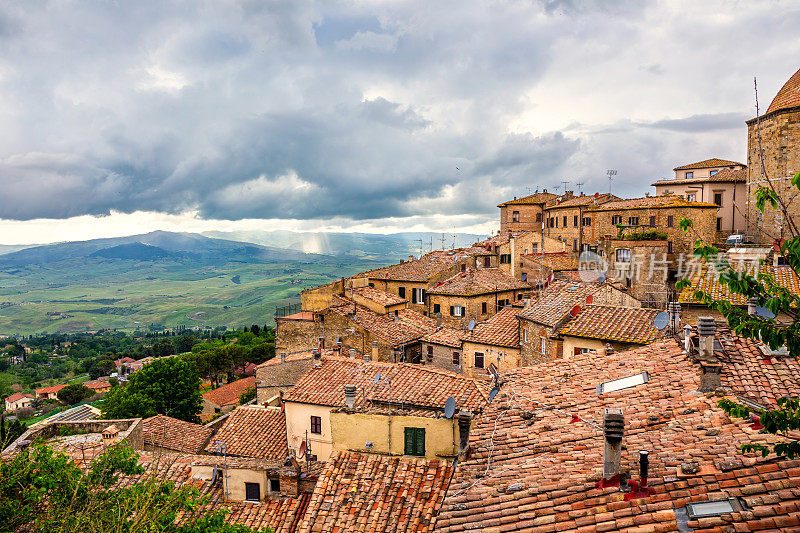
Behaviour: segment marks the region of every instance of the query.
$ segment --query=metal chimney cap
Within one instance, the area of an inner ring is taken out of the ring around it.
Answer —
[[[702,337],[714,336],[716,331],[716,324],[713,317],[699,317],[698,319],[697,326],[698,334]]]

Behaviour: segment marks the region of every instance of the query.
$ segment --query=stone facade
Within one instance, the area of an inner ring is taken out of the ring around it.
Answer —
[[[488,370],[489,365],[493,363],[500,373],[521,366],[520,353],[520,348],[491,345],[473,342],[466,340],[463,343],[463,374],[470,377],[490,379],[492,377]],[[482,361],[482,367],[480,366],[479,361]]]
[[[608,274],[628,289],[628,294],[640,302],[644,307],[665,308],[669,293],[669,270],[675,270],[674,264],[669,257],[669,242],[665,240],[645,241],[638,241],[612,239],[600,241],[599,249],[607,262]],[[615,303],[615,305],[631,306],[624,303]]]
[[[256,381],[257,403],[263,406],[273,397],[291,388],[298,381],[300,377],[313,367],[314,362],[313,357],[293,358],[290,354],[285,361],[281,362],[280,355],[276,355],[276,362],[265,365],[259,365],[256,370]]]
[[[276,318],[276,330],[275,353],[294,353],[316,348],[318,343],[318,338],[322,333],[322,326],[318,314],[304,311],[286,317]]]
[[[521,365],[527,366],[549,361],[559,358],[563,355],[563,341],[555,335],[555,331],[564,323],[560,323],[553,327],[549,327],[542,324],[536,323],[521,317],[519,334],[520,336],[520,345]],[[567,322],[565,317],[563,322]]]
[[[447,326],[459,329],[465,329],[471,320],[478,322],[486,320],[495,314],[499,309],[522,299],[523,295],[530,292],[530,290],[510,290],[472,296],[437,294],[429,294],[429,316],[438,318],[437,312],[441,312],[441,323]],[[464,309],[462,316],[455,316],[456,307]]]
[[[555,199],[557,195],[550,193],[545,189],[543,193],[537,193],[518,199],[516,197],[512,200],[498,205],[500,209],[500,220],[501,232],[512,231],[537,231],[541,233],[545,216],[544,213],[544,208],[547,203]]]
[[[431,342],[427,342],[423,340],[421,343],[422,364],[431,365],[456,373],[462,373],[462,368],[463,352],[460,346],[459,347],[449,346]]]
[[[523,256],[535,253],[554,253],[566,251],[566,243],[546,236],[540,231],[529,232],[515,236],[510,236],[508,242],[493,247],[498,259],[499,268],[518,279],[523,279]]]

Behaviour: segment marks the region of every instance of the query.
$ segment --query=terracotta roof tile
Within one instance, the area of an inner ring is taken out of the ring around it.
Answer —
[[[435,276],[452,267],[461,260],[474,254],[461,249],[446,251],[438,251],[427,254],[420,258],[366,272],[362,275],[370,279],[426,282]]]
[[[523,260],[531,263],[535,267],[539,265],[555,272],[560,271],[572,271],[578,269],[579,257],[579,253],[567,252],[555,252],[551,253],[545,253],[524,255]]]
[[[498,205],[497,207],[501,207],[513,205],[521,205],[544,204],[558,197],[556,194],[545,192],[538,193],[537,193],[516,199],[504,202]]]
[[[621,200],[620,198],[610,193],[604,193],[596,195],[582,195],[555,203],[549,204],[545,209],[549,211],[566,208],[571,208],[590,205],[601,204],[611,201]]]
[[[465,342],[473,342],[477,343],[497,346],[514,347],[518,348],[520,343],[519,338],[519,322],[517,318],[524,309],[517,307],[504,307],[494,315],[487,320],[476,325],[472,332],[464,338]]]
[[[582,306],[587,305],[587,297],[592,296],[605,288],[599,284],[589,284],[577,281],[555,280],[544,290],[536,300],[532,302],[520,313],[519,317],[550,327],[555,326],[563,320],[574,306],[578,305]]]
[[[664,336],[665,330],[660,331],[654,327],[654,319],[661,311],[657,309],[625,307],[601,305],[586,305],[578,316],[572,319],[559,329],[558,333],[562,335],[596,339],[606,341],[628,342],[638,344],[648,344]]]
[[[687,200],[681,196],[671,195],[663,195],[659,196],[653,196],[613,201],[597,206],[587,208],[586,212],[593,211],[612,211],[630,209],[665,209],[679,207],[713,208],[717,209],[719,207],[715,204],[700,202],[692,202]]]
[[[744,295],[737,293],[731,293],[728,287],[719,283],[718,271],[711,269],[704,263],[701,268],[695,269],[689,278],[690,285],[682,290],[679,296],[679,303],[702,304],[694,295],[696,291],[702,291],[707,293],[714,299],[727,301],[735,305],[747,305],[747,299]],[[790,266],[781,266],[777,267],[767,264],[760,267],[766,272],[774,276],[776,283],[780,286],[787,289],[796,295],[800,295],[800,279]]]
[[[503,291],[531,289],[531,286],[498,268],[468,268],[465,272],[461,272],[428,289],[429,294],[472,296]]]
[[[673,171],[683,170],[704,169],[708,168],[736,166],[747,166],[742,163],[733,161],[716,158],[709,159],[698,162],[675,167]]]
[[[321,366],[313,368],[301,377],[292,389],[284,394],[284,401],[288,401],[331,406],[345,406],[344,385],[353,384],[358,388],[357,399],[359,408],[370,408],[375,405],[398,404],[439,412],[443,411],[445,402],[449,396],[454,396],[458,408],[479,410],[486,404],[489,385],[485,382],[434,367],[409,363],[366,362],[360,359],[337,357],[323,358]],[[378,373],[381,377],[375,382]],[[367,406],[363,405],[366,397]]]
[[[240,395],[247,389],[255,387],[255,377],[251,376],[227,384],[202,394],[205,399],[219,406],[224,406],[238,404]]]
[[[381,305],[387,306],[396,305],[408,302],[407,298],[402,298],[398,296],[372,287],[366,286],[352,289],[352,294],[371,300]],[[351,293],[348,290],[348,295]]]
[[[353,303],[349,300],[342,298],[337,298],[329,310],[352,321],[388,342],[393,346],[399,346],[413,342],[436,329],[436,321],[417,312],[409,309],[399,309],[397,315],[380,314]]]
[[[461,347],[462,340],[468,336],[468,333],[462,330],[452,328],[444,326],[438,329],[434,332],[422,337],[421,341],[428,343],[435,344],[457,348]]]
[[[145,444],[150,446],[189,453],[200,453],[213,433],[213,429],[197,424],[187,422],[160,414],[142,421],[143,440]]]
[[[452,466],[448,461],[393,457],[349,452],[337,452],[326,465],[319,477],[309,504],[305,519],[298,529],[299,533],[324,532],[420,532],[433,531],[437,515],[452,473]]]
[[[314,313],[307,311],[301,311],[299,312],[281,317],[276,317],[276,320],[293,321],[314,321]]]
[[[747,173],[746,169],[736,170],[729,168],[725,168],[716,173],[715,175],[707,177],[700,177],[688,179],[667,179],[659,180],[651,184],[652,186],[671,185],[678,185],[691,183],[712,182],[746,182],[747,177]]]
[[[308,350],[299,352],[286,354],[286,362],[288,362],[312,359],[314,350]],[[281,364],[281,360],[280,355],[276,355],[276,356],[263,363],[259,364],[256,368],[267,367]],[[323,349],[321,353],[322,357],[334,354],[333,350],[327,349]]]
[[[778,92],[767,110],[767,114],[782,110],[800,106],[800,69],[792,75]]]
[[[68,385],[62,384],[58,384],[60,385],[55,385],[37,389],[35,390],[36,394],[49,394],[56,393]]]
[[[501,377],[501,391],[471,429],[469,457],[459,462],[436,524],[437,531],[448,533],[464,531],[652,531],[677,531],[676,510],[682,510],[687,502],[740,496],[751,510],[717,518],[690,521],[685,525],[698,531],[777,531],[799,523],[797,513],[800,503],[800,462],[742,455],[742,443],[775,443],[778,438],[750,429],[750,421],[732,420],[717,407],[717,397],[697,393],[700,383],[699,373],[674,341],[660,341],[638,349],[610,354],[595,352],[511,371]],[[604,437],[598,426],[607,407],[622,408],[624,419],[622,469],[638,482],[638,450],[649,451],[648,494],[628,500],[618,487],[596,488],[602,476]],[[637,374],[647,370],[651,379],[644,384],[598,396],[595,384]]]
[[[286,458],[288,449],[285,416],[280,408],[268,407],[243,406],[235,409],[228,417],[215,436],[213,440],[224,442],[230,455],[263,459],[281,460]],[[205,450],[209,452],[215,452],[212,443]]]
[[[474,245],[483,247],[490,246],[498,246],[509,243],[512,236],[515,238],[526,235],[531,232],[521,231],[515,232],[507,232],[501,233],[489,238],[479,242]]]
[[[13,394],[5,399],[6,402],[12,403],[19,400],[23,398],[34,398],[34,396],[30,394],[24,393],[18,393],[20,392]]]

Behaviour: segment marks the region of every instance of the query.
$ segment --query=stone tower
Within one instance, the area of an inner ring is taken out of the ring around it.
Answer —
[[[789,212],[800,227],[800,195],[796,195],[797,190],[791,184],[791,179],[800,169],[800,69],[783,85],[764,114],[748,121],[748,165],[747,172],[748,198],[746,215],[748,220],[748,234],[758,242],[771,243],[774,236],[788,236],[789,232],[783,216],[768,207],[763,215],[756,209],[755,192],[758,186],[767,184],[767,178],[771,181],[780,197],[788,204]],[[760,155],[763,151],[763,166]]]

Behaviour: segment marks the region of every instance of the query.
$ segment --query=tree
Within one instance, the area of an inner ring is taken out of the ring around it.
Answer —
[[[253,387],[247,387],[241,394],[239,398],[239,404],[243,405],[251,401],[256,398],[256,389]]]
[[[7,422],[5,418],[5,414],[0,415],[0,452],[22,435],[26,431],[27,427],[18,420],[14,420],[13,422]]]
[[[260,333],[260,328],[257,324],[253,324],[250,329],[251,332],[256,336],[258,336]]]
[[[727,287],[731,293],[744,295],[747,300],[770,311],[774,318],[752,315],[726,301],[713,298],[711,294],[698,290],[693,294],[696,298],[723,315],[734,332],[743,337],[762,341],[775,350],[785,345],[791,357],[800,357],[800,297],[778,284],[774,276],[762,268],[754,275],[738,270],[720,255],[717,248],[698,239],[695,246],[694,255],[713,265],[717,272],[720,285]],[[766,184],[758,187],[755,192],[756,208],[763,213],[768,208],[777,212],[786,223],[789,235],[785,237],[782,229],[779,235],[770,234],[764,226],[758,229],[774,242],[773,247],[785,257],[788,265],[796,274],[800,273],[800,233],[797,222],[789,211],[784,196],[779,195],[765,168],[763,151],[760,145],[760,134],[757,128],[758,143],[758,155]],[[758,410],[760,423],[766,432],[785,437],[783,441],[771,447],[760,444],[746,444],[742,446],[743,452],[759,452],[765,457],[771,453],[792,459],[800,456],[800,442],[790,436],[788,432],[800,430],[800,398],[780,398],[777,402],[777,408]],[[752,408],[723,398],[718,404],[728,415],[749,419]],[[791,179],[795,197],[800,191],[800,171]],[[686,232],[693,231],[692,220],[682,219],[679,226]],[[690,286],[690,281],[685,279],[676,283],[676,289],[681,290]],[[787,317],[790,321],[778,320],[778,316]],[[758,117],[758,102],[755,110]]]
[[[61,402],[68,405],[74,405],[93,395],[93,391],[87,387],[80,383],[75,383],[67,386],[58,391],[56,395]]]
[[[202,408],[202,397],[199,390],[200,380],[194,362],[185,357],[173,357],[155,360],[132,375],[127,385],[114,387],[108,392],[102,404],[102,413],[105,418],[118,418],[147,417],[157,414],[162,414],[183,420],[193,422],[199,421],[197,414]]]

